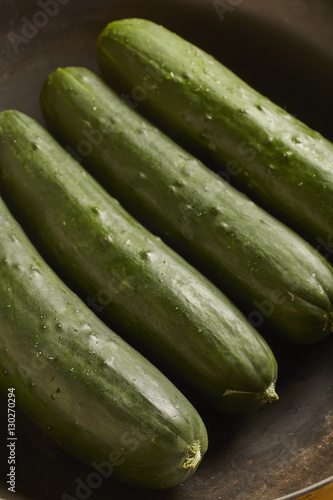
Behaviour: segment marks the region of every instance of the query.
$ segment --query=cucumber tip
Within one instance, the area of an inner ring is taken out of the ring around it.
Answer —
[[[186,469],[191,468],[196,468],[200,462],[202,457],[200,441],[194,441],[192,445],[190,447],[185,461],[182,467]]]

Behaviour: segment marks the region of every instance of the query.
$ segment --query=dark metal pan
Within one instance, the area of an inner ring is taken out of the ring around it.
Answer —
[[[43,122],[38,101],[40,88],[47,75],[58,66],[83,65],[98,72],[95,56],[95,42],[99,33],[110,20],[126,17],[144,17],[163,24],[210,52],[253,86],[333,141],[332,117],[333,113],[333,3],[329,0],[282,0],[275,2],[264,0],[113,0],[0,0],[0,31],[1,35],[0,58],[0,110],[16,108]],[[210,448],[197,473],[184,484],[171,490],[159,492],[141,490],[107,479],[97,488],[89,486],[90,469],[67,455],[33,425],[22,412],[17,412],[17,476],[15,493],[8,491],[7,477],[8,469],[5,437],[7,426],[7,399],[0,394],[0,495],[1,499],[30,500],[60,499],[173,500],[203,499],[212,500],[291,500],[310,493],[333,482],[333,338],[313,346],[304,347],[272,344],[280,366],[280,374],[277,387],[281,400],[251,415],[239,417],[224,416],[207,410],[194,398],[193,402],[205,420],[210,438]],[[326,253],[333,254],[333,248],[326,248]]]

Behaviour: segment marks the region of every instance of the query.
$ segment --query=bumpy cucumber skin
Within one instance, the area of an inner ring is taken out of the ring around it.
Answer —
[[[97,76],[83,68],[59,69],[50,75],[41,94],[42,107],[47,123],[77,151],[89,139],[86,156],[94,172],[117,198],[156,233],[212,278],[219,287],[241,306],[255,326],[263,324],[285,340],[296,343],[310,343],[320,341],[332,332],[333,275],[331,267],[323,257],[298,235],[260,208],[201,163],[128,107]],[[71,110],[71,120],[67,115]]]
[[[274,213],[317,246],[331,242],[333,237],[333,144],[317,133],[257,92],[210,55],[168,30],[149,21],[140,19],[126,19],[110,23],[99,37],[97,53],[100,66],[105,76],[112,82],[118,82],[128,92],[129,100],[141,110],[145,110],[162,126],[181,141],[183,140],[206,158],[230,167],[231,177],[238,186],[246,187]],[[138,86],[144,87],[144,97],[133,91]],[[141,100],[135,101],[131,95],[132,91]]]
[[[96,301],[113,324],[125,329],[129,338],[151,352],[152,358],[171,373],[181,378],[212,404],[226,412],[239,413],[259,408],[266,400],[277,399],[273,390],[277,375],[277,365],[274,355],[265,341],[228,299],[202,275],[134,219],[35,121],[19,112],[5,111],[0,114],[0,130],[3,140],[0,145],[0,173],[2,186],[13,206],[51,260],[59,265],[66,274],[75,281],[84,293]]]
[[[17,402],[30,418],[63,448],[87,464],[107,462],[106,473],[110,474],[113,465],[113,478],[148,488],[168,488],[186,480],[197,468],[184,468],[192,444],[200,442],[202,457],[207,449],[207,433],[200,416],[190,403],[162,373],[106,326],[58,277],[45,263],[0,199],[0,273],[0,388],[5,391],[14,386]]]

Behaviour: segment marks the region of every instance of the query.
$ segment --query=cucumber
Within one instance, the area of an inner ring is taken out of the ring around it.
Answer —
[[[0,170],[1,186],[12,208],[26,227],[30,226],[31,236],[50,262],[75,283],[91,308],[102,315],[136,347],[143,349],[158,366],[191,388],[194,393],[224,411],[237,413],[258,409],[265,401],[277,399],[274,388],[277,375],[276,359],[267,343],[228,299],[207,279],[157,237],[152,234],[123,209],[117,200],[113,198],[35,121],[22,113],[8,110],[0,113]]]
[[[221,173],[250,193],[268,209],[317,247],[328,247],[332,254],[333,242],[333,147],[332,143],[253,89],[214,58],[170,31],[152,22],[141,19],[123,19],[109,24],[99,37],[97,53],[99,64],[104,75],[112,82],[121,86],[125,100],[140,110],[144,110],[158,123],[207,161],[220,165]]]
[[[187,479],[197,468],[207,448],[207,434],[204,424],[196,410],[171,382],[154,366],[106,326],[60,279],[47,265],[0,198],[0,263],[1,269],[0,292],[0,387],[6,394],[10,388],[18,404],[35,423],[65,450],[97,470],[103,478],[111,476],[119,480],[152,489],[172,487]]]
[[[288,341],[298,343],[309,343],[321,340],[333,331],[333,275],[331,267],[318,252],[291,230],[256,205],[188,153],[126,105],[98,76],[83,68],[66,68],[57,70],[49,76],[41,94],[42,107],[47,123],[77,152],[92,164],[91,169],[120,201],[142,222],[206,274],[244,310],[253,326],[262,327]]]

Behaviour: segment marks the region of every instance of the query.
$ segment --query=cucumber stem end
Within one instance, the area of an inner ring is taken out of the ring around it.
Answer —
[[[183,465],[183,468],[187,469],[188,468],[196,468],[197,466],[200,462],[202,457],[201,450],[201,446],[199,441],[194,441],[190,448],[187,456],[185,461]]]
[[[275,401],[279,400],[279,397],[275,390],[275,385],[273,382],[266,390],[263,395],[263,401],[267,401],[267,402],[271,401]]]

